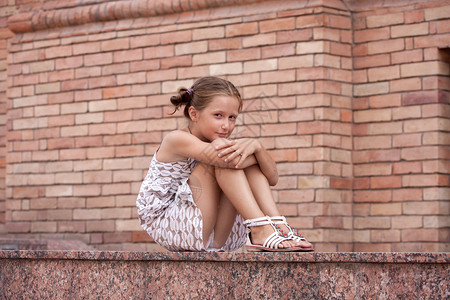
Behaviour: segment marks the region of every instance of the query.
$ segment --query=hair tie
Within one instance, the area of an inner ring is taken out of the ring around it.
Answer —
[[[187,90],[187,93],[190,95],[192,95],[194,91],[192,88],[191,88]]]

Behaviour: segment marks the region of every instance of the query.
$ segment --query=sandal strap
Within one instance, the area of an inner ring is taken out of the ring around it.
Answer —
[[[272,216],[274,217],[270,217],[270,218],[274,223],[275,224],[283,224],[287,223],[286,218],[283,216]]]
[[[267,237],[263,244],[263,248],[264,247],[272,249],[279,249],[279,245],[283,242],[285,241],[292,240],[292,238],[286,235],[282,235],[284,234],[276,227],[274,223],[269,216],[263,216],[265,217],[261,217],[252,219],[248,219],[244,221],[244,225],[248,227],[271,225],[274,231],[271,235]]]
[[[292,240],[289,238],[287,238],[279,235],[278,232],[275,231],[264,241],[263,246],[267,248],[276,249],[278,249],[280,244],[281,243],[288,240]]]
[[[252,219],[248,219],[244,221],[244,225],[245,225],[248,227],[260,226],[267,225],[271,225],[274,223],[270,220],[272,219],[268,216],[264,216],[266,217],[261,217]]]
[[[289,230],[288,234],[286,235],[289,237],[293,240],[296,241],[306,241],[306,239],[294,228],[288,224],[285,217],[283,216],[274,216],[269,218],[275,223],[273,224],[282,224],[286,226]]]

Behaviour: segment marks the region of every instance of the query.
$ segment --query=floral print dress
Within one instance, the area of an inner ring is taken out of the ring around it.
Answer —
[[[148,172],[141,186],[136,202],[137,210],[141,226],[158,244],[171,251],[232,251],[240,248],[246,243],[246,230],[244,226],[242,217],[238,214],[229,237],[222,249],[212,249],[212,235],[208,247],[204,246],[202,231],[203,225],[201,210],[195,204],[191,190],[187,182],[192,171],[198,162],[191,158],[180,161],[167,163],[158,161],[155,154],[152,159]]]

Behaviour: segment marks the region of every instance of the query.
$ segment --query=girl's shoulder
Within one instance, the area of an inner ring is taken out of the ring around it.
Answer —
[[[177,129],[166,134],[163,139],[162,143],[167,143],[171,145],[171,146],[175,146],[180,143],[184,143],[185,139],[189,138],[190,135],[191,134],[186,131],[178,129]]]
[[[183,151],[179,151],[186,145],[186,139],[188,139],[190,134],[188,132],[181,130],[174,130],[165,135],[162,141],[158,151],[158,160],[165,162],[170,162],[180,160],[188,157],[181,155]]]

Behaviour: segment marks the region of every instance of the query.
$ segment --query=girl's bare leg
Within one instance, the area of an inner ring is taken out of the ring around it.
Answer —
[[[257,165],[255,165],[245,169],[245,173],[247,177],[250,186],[253,194],[259,206],[264,214],[272,217],[275,216],[280,216],[279,211],[273,198],[272,192],[269,184],[266,178]],[[306,241],[300,241],[294,245],[308,248],[312,246],[312,244]],[[285,232],[289,232],[289,229],[285,225],[280,225],[281,229]]]
[[[203,239],[206,248],[208,246],[210,237],[213,230],[214,230],[214,235],[213,248],[221,248],[225,243],[229,236],[235,221],[237,212],[235,208],[223,193],[218,184],[215,178],[215,168],[209,165],[199,163],[194,169],[190,176],[188,183],[193,194],[194,201],[202,213],[203,225]]]
[[[224,193],[236,210],[241,214],[244,219],[250,219],[262,217],[266,215],[261,208],[259,203],[255,199],[246,174],[243,170],[225,169],[216,168],[216,178],[217,182]],[[273,229],[270,225],[251,227],[252,239],[253,244],[263,244],[266,238],[273,233]],[[293,241],[285,241],[280,244],[280,248],[292,247],[298,244]]]
[[[203,239],[206,247],[210,241],[209,241],[212,231],[215,230],[215,238],[213,246],[219,248],[225,243],[231,231],[236,215],[236,210],[246,219],[258,218],[267,215],[261,209],[253,194],[247,179],[247,175],[241,170],[215,168],[208,165],[199,163],[192,172],[188,182],[193,194],[194,201],[202,213],[203,223]],[[256,227],[251,227],[252,237],[252,242],[256,244],[263,244],[266,238],[273,233],[273,228],[269,225]],[[297,244],[292,241],[286,241],[280,244],[280,248],[287,247],[292,247]]]
[[[194,201],[202,213],[203,225],[203,239],[206,248],[208,246],[209,240],[217,220],[219,202],[221,197],[221,190],[215,178],[214,167],[202,163],[198,163],[190,175],[188,182],[192,192]]]
[[[218,213],[215,226],[214,227],[214,240],[213,247],[219,249],[224,245],[228,238],[230,234],[236,218],[237,213],[235,208],[225,195],[221,193],[220,201],[218,209]]]

